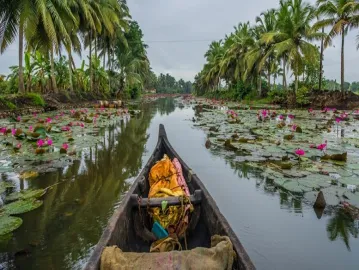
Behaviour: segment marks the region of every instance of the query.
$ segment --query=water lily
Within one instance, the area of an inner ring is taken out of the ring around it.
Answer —
[[[56,114],[55,119],[58,120],[59,118],[58,114],[57,116]]]
[[[33,113],[33,117],[36,118],[37,118],[37,113]]]
[[[80,125],[81,128],[84,128],[85,127],[84,123],[81,122]]]
[[[67,143],[64,143],[62,146],[63,149],[68,150],[69,146]]]
[[[17,143],[16,148],[19,149],[23,146],[22,145],[21,143]]]
[[[33,126],[29,126],[29,131],[32,132],[33,132]]]
[[[14,128],[10,130],[12,131],[11,132],[14,137],[16,134],[16,129]]]
[[[279,115],[279,119],[282,120],[284,120],[284,116],[283,115]]]
[[[1,128],[0,129],[0,133],[3,133],[3,135],[6,135],[7,131],[7,128],[3,127]]]
[[[65,131],[70,131],[70,127],[68,126],[64,126],[60,128],[62,129],[60,130]]]
[[[40,138],[37,142],[37,146],[41,148],[42,146],[43,148],[44,143],[45,142],[41,139]]]
[[[48,146],[52,146],[53,145],[53,141],[50,139],[49,138],[46,142]]]
[[[296,117],[294,115],[290,114],[288,115],[289,119],[294,119]]]
[[[16,119],[17,122],[20,122],[21,120],[21,116],[18,116]]]
[[[297,149],[295,152],[296,155],[300,156],[304,156],[305,155],[305,151],[302,149]]]
[[[51,118],[47,118],[46,121],[46,123],[51,123],[52,121],[52,119]]]
[[[295,125],[294,124],[291,128],[291,129],[294,133],[297,129],[297,126]]]
[[[343,120],[341,118],[337,117],[336,119],[336,123],[338,124]]]

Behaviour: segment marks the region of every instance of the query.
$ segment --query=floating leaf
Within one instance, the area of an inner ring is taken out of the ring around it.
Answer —
[[[6,189],[14,187],[14,186],[13,184],[8,182],[3,181],[1,182],[0,183],[0,194],[6,191]]]
[[[9,202],[21,199],[26,200],[24,199],[35,198],[39,198],[43,196],[46,192],[44,189],[38,189],[36,190],[26,190],[18,192],[12,193],[5,198],[5,200]]]
[[[23,222],[21,218],[17,217],[13,217],[8,215],[2,214],[4,215],[0,215],[0,236],[4,236],[10,233],[20,227],[22,223]]]
[[[5,205],[3,208],[6,214],[12,215],[16,215],[25,213],[33,210],[40,207],[43,203],[42,201],[37,200],[34,198],[29,198],[31,199],[21,200]]]
[[[21,179],[32,179],[38,177],[39,173],[35,171],[28,171],[21,173],[19,177]]]

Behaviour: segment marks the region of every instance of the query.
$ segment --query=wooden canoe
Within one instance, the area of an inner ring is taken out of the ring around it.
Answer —
[[[100,269],[100,264],[101,254],[104,247],[116,245],[124,252],[149,252],[152,234],[149,230],[144,228],[151,228],[149,219],[147,215],[147,207],[151,206],[160,206],[163,199],[153,199],[149,202],[146,198],[149,190],[149,186],[147,177],[152,166],[166,154],[172,159],[176,157],[181,163],[184,176],[191,193],[190,199],[195,208],[190,218],[189,227],[187,231],[187,243],[188,249],[199,247],[210,247],[211,236],[216,234],[218,235],[227,236],[231,239],[236,256],[233,267],[233,269],[256,269],[241,243],[225,218],[221,213],[215,202],[199,178],[192,171],[176,152],[171,145],[168,140],[164,126],[160,124],[158,142],[152,155],[144,168],[137,178],[132,186],[110,220],[108,225],[95,248],[85,268],[87,270],[95,270]],[[168,201],[168,205],[174,205],[178,204],[178,197]]]

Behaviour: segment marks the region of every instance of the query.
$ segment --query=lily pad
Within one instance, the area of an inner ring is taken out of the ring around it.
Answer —
[[[22,179],[32,179],[38,177],[39,173],[34,171],[25,171],[27,172],[22,172],[24,173],[20,174],[19,178]]]
[[[6,214],[12,215],[16,215],[25,213],[31,211],[40,207],[43,203],[42,201],[36,200],[35,198],[32,198],[24,200],[19,200],[15,202],[5,205],[3,208]]]
[[[22,225],[22,219],[18,217],[14,217],[7,215],[0,215],[0,236],[6,235],[10,233],[18,228]]]
[[[18,192],[12,193],[5,198],[5,200],[9,202],[14,201],[21,199],[25,200],[31,198],[39,198],[43,196],[46,192],[44,189],[38,189],[36,190],[26,190]]]
[[[6,189],[11,188],[15,187],[14,186],[12,183],[3,181],[1,182],[0,183],[0,194],[6,191]]]

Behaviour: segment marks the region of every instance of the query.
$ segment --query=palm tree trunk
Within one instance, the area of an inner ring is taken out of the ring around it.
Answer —
[[[322,85],[323,69],[323,62],[324,46],[324,37],[322,37],[321,41],[321,45],[320,62],[320,66],[319,83],[319,91],[323,90],[322,89]],[[322,33],[324,34],[324,26],[322,29]]]
[[[54,56],[53,45],[50,46],[52,46],[50,52],[50,57],[51,73],[51,78],[53,91],[56,93],[58,93],[57,85],[56,82],[55,71],[54,60]]]
[[[260,74],[259,73],[258,84],[258,92],[260,98],[262,95],[262,83]]]
[[[286,74],[286,60],[284,56],[283,61],[283,86],[285,90],[287,89]]]
[[[90,52],[89,53],[89,60],[90,76],[90,90],[92,93],[93,89],[93,78],[92,61],[92,30],[90,30],[90,34],[89,47]]]
[[[106,64],[106,50],[104,49],[103,63],[103,67],[105,70]]]
[[[25,91],[24,81],[23,62],[23,51],[24,33],[24,27],[22,22],[20,22],[19,29],[19,93],[24,93]]]
[[[268,76],[267,81],[268,79],[268,91],[272,90],[271,89],[271,74],[269,70],[268,71]]]
[[[74,91],[73,84],[73,78],[72,76],[73,74],[71,61],[70,59],[72,59],[71,47],[68,51],[69,59],[68,64],[69,66],[69,76],[70,86],[70,90],[73,94]]]
[[[345,93],[344,84],[344,39],[345,41],[344,25],[342,28],[342,36],[341,59],[341,89],[343,95]]]

